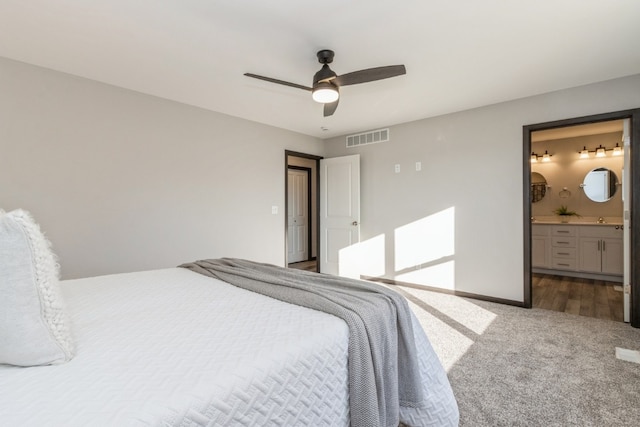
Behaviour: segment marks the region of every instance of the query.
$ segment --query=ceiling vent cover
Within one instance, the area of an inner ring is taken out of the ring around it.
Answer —
[[[364,145],[389,141],[389,129],[387,128],[385,129],[381,129],[359,134],[347,136],[346,139],[346,147],[351,148],[359,146]]]

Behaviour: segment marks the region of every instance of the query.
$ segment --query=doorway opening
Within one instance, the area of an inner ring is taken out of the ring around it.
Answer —
[[[304,269],[310,271],[318,271],[319,259],[319,188],[319,162],[322,157],[313,155],[285,150],[285,264],[290,268]]]
[[[640,231],[630,227],[634,212],[640,212],[640,197],[633,197],[631,182],[640,183],[640,150],[631,149],[640,141],[640,109],[624,111],[525,126],[523,130],[524,236],[524,305],[529,308],[535,306],[582,315],[628,321],[635,327],[640,327],[640,301],[635,279],[640,277],[640,263],[633,261],[640,248]],[[589,186],[601,184],[594,193]],[[627,306],[627,311],[622,315],[620,305]],[[573,213],[581,216],[560,215]]]

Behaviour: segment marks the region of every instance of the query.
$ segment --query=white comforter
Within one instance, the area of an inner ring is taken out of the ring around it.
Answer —
[[[62,289],[78,346],[77,355],[71,362],[62,365],[26,368],[0,365],[0,426],[122,426],[135,425],[192,426],[345,426],[349,424],[347,359],[348,331],[343,321],[330,315],[274,300],[183,269],[177,268],[63,281]],[[425,389],[434,406],[425,411],[402,414],[403,420],[413,425],[450,425],[457,421],[457,407],[444,373],[420,326],[415,321]]]

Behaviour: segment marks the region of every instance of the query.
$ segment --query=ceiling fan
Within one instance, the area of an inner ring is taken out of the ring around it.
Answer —
[[[321,69],[314,75],[312,87],[297,84],[272,78],[249,73],[243,75],[250,77],[274,83],[301,89],[312,92],[312,98],[317,102],[324,104],[324,117],[331,116],[335,111],[338,105],[340,87],[350,85],[364,83],[389,78],[406,74],[406,70],[404,65],[397,65],[378,67],[356,71],[338,76],[328,65],[333,62],[334,54],[332,50],[325,49],[317,52],[318,61],[323,64]]]

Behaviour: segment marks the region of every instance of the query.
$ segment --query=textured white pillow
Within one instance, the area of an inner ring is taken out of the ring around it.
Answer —
[[[74,353],[74,346],[70,333],[59,288],[59,267],[50,248],[50,244],[31,217],[29,213],[23,210],[17,210],[7,213],[0,210],[0,363],[23,366],[45,365],[65,362],[71,359]]]

